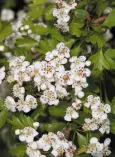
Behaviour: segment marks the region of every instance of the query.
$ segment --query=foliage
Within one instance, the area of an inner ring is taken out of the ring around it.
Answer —
[[[11,73],[10,69],[9,60],[12,58],[7,58],[7,52],[11,52],[11,55],[16,57],[25,56],[25,60],[29,62],[32,65],[38,61],[42,62],[45,58],[47,52],[52,52],[59,43],[63,43],[70,51],[71,57],[76,57],[85,56],[87,60],[91,61],[90,71],[91,69],[91,76],[87,79],[88,87],[82,90],[85,94],[85,96],[80,98],[78,95],[76,97],[80,99],[82,106],[77,112],[79,116],[68,121],[64,118],[67,112],[67,110],[75,100],[74,90],[70,86],[66,87],[70,94],[59,100],[59,104],[50,106],[47,101],[46,105],[40,101],[42,90],[37,90],[33,80],[23,82],[20,86],[25,87],[25,95],[31,95],[36,98],[37,106],[36,108],[31,108],[31,111],[27,112],[9,110],[6,106],[6,101],[0,99],[0,127],[1,129],[4,125],[11,124],[13,134],[17,129],[22,130],[28,127],[32,127],[35,122],[40,122],[39,131],[41,136],[50,132],[56,133],[60,130],[70,142],[71,140],[77,148],[74,153],[74,157],[89,157],[93,154],[87,152],[90,143],[90,139],[94,137],[100,138],[104,134],[99,132],[99,127],[96,131],[83,129],[86,117],[92,119],[92,108],[85,106],[89,95],[98,96],[100,97],[100,101],[104,104],[110,104],[111,110],[108,114],[108,118],[110,122],[111,133],[115,135],[115,124],[114,120],[115,116],[115,99],[114,95],[115,85],[115,47],[111,45],[105,36],[106,36],[108,30],[115,26],[115,4],[113,0],[108,1],[104,0],[81,0],[74,9],[68,12],[70,18],[67,22],[68,27],[64,30],[64,26],[60,28],[58,17],[54,16],[53,10],[59,5],[57,3],[46,0],[32,0],[28,5],[26,13],[26,17],[21,19],[21,26],[14,30],[16,19],[5,21],[0,20],[0,49],[2,58],[0,60],[0,67],[5,67],[6,71],[6,77]],[[19,142],[10,151],[12,155],[19,157],[26,157],[26,150],[27,148],[25,144]],[[16,83],[16,81],[8,82],[7,83],[11,91]],[[50,151],[43,151],[40,152],[46,155],[51,155]],[[68,62],[65,66],[66,70],[70,70]],[[3,72],[0,71],[0,81],[4,79],[1,78]],[[109,84],[113,87],[113,91],[111,93],[111,88],[107,85]],[[12,91],[9,95],[13,97]],[[1,46],[5,47],[2,51]],[[24,100],[26,101],[26,96],[24,96]],[[17,102],[17,98],[13,99]]]

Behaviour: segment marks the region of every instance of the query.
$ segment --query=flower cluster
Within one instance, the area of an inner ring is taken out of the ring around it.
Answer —
[[[53,16],[57,18],[57,24],[54,25],[59,28],[64,32],[65,32],[69,31],[68,20],[69,22],[70,18],[69,14],[72,9],[75,9],[76,5],[77,7],[77,2],[76,4],[75,0],[71,0],[70,2],[66,2],[62,0],[55,0],[55,1],[57,4],[58,8],[55,8],[53,11]]]
[[[24,129],[20,130],[16,130],[15,133],[17,135],[19,135],[19,140],[27,143],[27,148],[26,152],[29,157],[45,157],[47,156],[43,155],[42,156],[40,150],[45,153],[46,152],[50,150],[51,150],[51,154],[55,156],[55,157],[65,155],[65,157],[73,157],[76,150],[76,148],[72,143],[72,142],[67,140],[62,132],[57,132],[57,134],[50,132],[47,134],[43,134],[42,137],[37,140],[37,141],[33,139],[39,134],[36,130],[39,125],[37,125],[36,129],[35,129],[31,127],[25,127]],[[36,123],[40,124],[37,122],[36,122],[32,125],[36,126]]]
[[[9,9],[3,9],[1,12],[1,20],[4,21],[10,21],[14,19],[15,15],[13,10]]]
[[[5,100],[5,106],[7,109],[13,111],[11,112],[16,112],[16,108],[18,111],[22,111],[26,113],[27,113],[32,109],[36,109],[38,105],[37,103],[37,99],[31,95],[27,95],[24,101],[24,96],[23,98],[19,98],[18,101],[15,101],[12,97],[8,96],[7,97]],[[24,92],[24,91],[23,87],[20,87],[17,85],[19,88],[15,90],[18,90],[17,93],[20,92]]]
[[[84,95],[84,91],[83,93],[82,89],[87,87],[88,85],[86,78],[90,76],[91,73],[89,69],[84,66],[90,66],[90,61],[86,61],[86,57],[85,56],[75,57],[70,57],[70,49],[63,43],[58,43],[55,49],[50,52],[47,52],[45,56],[45,60],[40,62],[38,61],[34,62],[30,65],[29,61],[25,61],[25,56],[15,57],[9,60],[9,74],[7,78],[7,82],[11,83],[15,82],[16,83],[13,88],[13,94],[16,98],[20,98],[19,99],[15,106],[14,103],[14,99],[13,101],[13,105],[20,111],[29,112],[31,108],[32,109],[36,108],[37,106],[36,100],[34,97],[27,95],[24,101],[25,88],[24,90],[23,83],[26,82],[33,81],[38,90],[38,92],[43,91],[40,97],[40,101],[44,104],[54,105],[58,105],[60,99],[66,97],[70,94],[67,90],[69,86],[74,93],[74,98],[78,98],[76,97],[82,98]],[[74,111],[72,110],[76,110],[80,109],[80,105],[81,103],[79,99],[72,99],[73,103],[71,107],[67,109],[67,113],[70,117],[69,118],[70,120],[71,115]],[[12,111],[15,111],[11,104],[11,100],[10,102],[8,97],[5,102],[6,102],[6,107]],[[76,118],[79,116],[77,115],[71,117]],[[67,65],[71,65],[70,66],[67,70]],[[67,116],[66,117],[65,119],[67,119]],[[11,96],[10,99],[12,99]]]
[[[71,121],[71,119],[77,119],[79,117],[79,113],[77,111],[81,109],[82,105],[81,100],[77,99],[76,98],[75,102],[72,103],[72,106],[68,107],[66,111],[66,116],[65,114],[64,119],[67,121]]]
[[[0,68],[0,85],[5,77],[5,67],[1,67],[3,68]]]
[[[83,129],[86,131],[91,130],[93,131],[99,129],[99,130],[103,135],[105,132],[108,133],[110,132],[110,124],[107,114],[111,112],[111,108],[109,104],[105,104],[101,103],[100,99],[101,98],[97,96],[97,97],[92,96],[94,95],[89,95],[87,99],[87,103],[84,104],[85,107],[90,108],[91,108],[91,110],[92,118],[90,119],[91,118],[86,118],[85,120],[85,124],[83,125]]]
[[[23,142],[29,143],[33,142],[34,138],[35,137],[39,134],[38,133],[34,128],[30,127],[25,127],[24,129],[20,130],[16,130],[15,133],[17,135],[19,135],[19,140]]]
[[[32,30],[31,30],[29,25],[23,25],[25,26],[21,26],[20,29],[22,35],[25,35],[33,33],[32,32]]]
[[[94,137],[90,139],[90,144],[88,146],[87,153],[92,155],[94,157],[99,157],[108,156],[112,153],[111,152],[109,149],[109,147],[108,147],[111,141],[109,138],[105,139],[104,143],[100,143],[97,138]]]

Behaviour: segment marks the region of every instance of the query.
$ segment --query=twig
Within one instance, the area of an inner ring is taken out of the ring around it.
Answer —
[[[41,54],[37,53],[38,54],[33,54],[32,57],[32,59],[37,59],[41,57]]]
[[[103,16],[94,20],[93,19],[93,24],[98,24],[104,22],[108,16],[106,15],[104,16]]]

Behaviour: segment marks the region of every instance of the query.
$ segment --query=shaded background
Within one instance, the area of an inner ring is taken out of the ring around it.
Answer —
[[[6,126],[1,129],[0,130],[0,157],[12,157],[9,151],[9,150],[17,141],[16,137],[11,133],[11,130],[10,125],[7,124]],[[0,11],[3,8],[9,8],[15,11],[15,12],[19,12],[18,11],[23,9],[27,4],[26,0],[0,0]],[[114,71],[110,72],[111,71],[107,72],[106,70],[105,80],[106,84],[106,90],[108,91],[107,95],[108,93],[109,100],[113,100],[112,99],[115,95],[115,73]],[[115,135],[109,134],[111,135],[107,135],[107,137],[110,137],[112,141],[111,145],[112,155],[109,156],[111,157],[115,157]],[[111,44],[112,48],[115,48],[115,29],[114,27],[111,31],[113,35],[113,38],[108,42]],[[2,91],[0,88],[1,92],[0,90],[0,96],[2,92],[3,94],[5,90],[5,89],[4,85],[2,89]],[[111,79],[112,78],[108,77],[112,75],[113,80],[114,84],[114,86],[112,82],[111,83]]]

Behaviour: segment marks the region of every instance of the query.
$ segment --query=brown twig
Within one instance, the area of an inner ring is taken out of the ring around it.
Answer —
[[[91,23],[95,24],[99,24],[105,21],[108,16],[106,15],[104,16],[103,16],[92,21],[94,22]]]
[[[37,53],[32,55],[32,59],[39,59],[41,56],[41,54]]]

